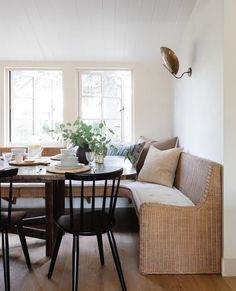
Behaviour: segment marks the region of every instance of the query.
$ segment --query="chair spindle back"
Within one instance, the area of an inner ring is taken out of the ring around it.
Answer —
[[[12,197],[13,195],[12,190],[13,176],[17,175],[18,171],[18,168],[12,168],[14,169],[9,169],[1,170],[0,173],[0,229],[2,225],[1,219],[2,205],[2,183],[7,184],[5,185],[9,187],[5,189],[8,189],[8,193],[7,197],[8,203],[7,212],[8,220],[8,224],[10,224],[11,220],[12,202]],[[4,210],[5,212],[5,209]]]
[[[70,216],[71,226],[73,225],[75,212],[73,199],[74,195],[73,186],[73,181],[79,181],[80,191],[80,206],[79,208],[81,229],[83,226],[83,215],[86,211],[86,213],[91,212],[91,218],[96,217],[94,213],[99,210],[102,214],[102,216],[108,213],[111,224],[114,217],[114,215],[117,199],[121,175],[123,171],[122,167],[121,169],[115,171],[103,173],[86,173],[82,174],[70,173],[65,173],[65,179],[69,181],[69,198]],[[88,194],[85,191],[86,187],[90,187],[91,191],[89,194],[91,201],[91,205],[85,204],[85,200],[88,198]],[[103,194],[99,196],[95,194],[97,194],[97,187],[103,188]],[[102,201],[98,202],[96,198],[100,197]],[[110,201],[107,200],[110,199]]]

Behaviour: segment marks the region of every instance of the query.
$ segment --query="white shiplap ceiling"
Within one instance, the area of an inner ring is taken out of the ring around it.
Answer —
[[[140,61],[155,60],[160,57],[159,47],[163,45],[174,47],[177,43],[195,5],[198,0],[0,0],[0,60],[71,60],[94,61]]]

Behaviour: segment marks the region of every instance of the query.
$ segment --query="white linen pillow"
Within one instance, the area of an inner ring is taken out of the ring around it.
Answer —
[[[175,148],[167,150],[162,151],[152,146],[150,146],[149,150],[145,159],[144,164],[138,176],[139,181],[155,183],[170,187],[174,186],[173,185],[176,170],[180,154],[184,150],[181,148]]]

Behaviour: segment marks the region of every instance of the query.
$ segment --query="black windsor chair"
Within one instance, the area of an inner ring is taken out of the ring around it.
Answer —
[[[109,242],[122,290],[127,291],[121,265],[115,239],[112,230],[114,223],[114,215],[116,204],[119,187],[120,179],[123,169],[120,169],[115,171],[104,173],[87,173],[83,174],[67,173],[65,175],[65,179],[69,180],[69,190],[70,214],[60,216],[56,223],[58,227],[58,231],[48,274],[48,278],[51,278],[57,257],[63,234],[65,232],[71,233],[73,236],[72,263],[72,290],[77,291],[78,285],[79,250],[79,235],[88,236],[97,236],[98,247],[100,256],[100,260],[102,267],[104,264],[104,259],[102,234],[107,233]],[[72,181],[80,181],[80,208],[76,211],[73,206],[73,186]],[[91,207],[87,208],[84,207],[85,191],[85,183],[91,183],[92,190],[91,197]],[[101,187],[101,183],[103,188],[104,187],[102,199],[102,205],[97,205],[96,198],[96,187]],[[111,186],[108,188],[108,179]]]
[[[25,211],[12,211],[12,192],[13,176],[17,175],[18,169],[16,168],[9,169],[5,169],[0,171],[0,230],[2,233],[2,246],[3,262],[4,276],[5,290],[10,291],[10,279],[9,256],[9,247],[8,232],[10,228],[16,227],[18,232],[27,265],[30,270],[31,268],[31,263],[29,255],[25,237],[22,225],[22,219],[25,217],[26,213]],[[1,197],[1,183],[7,184],[9,189],[8,194],[8,208],[2,208]]]

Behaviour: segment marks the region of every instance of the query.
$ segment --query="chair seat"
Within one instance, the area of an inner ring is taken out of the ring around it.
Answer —
[[[70,215],[66,215],[60,216],[58,220],[57,221],[58,226],[62,228],[65,231],[72,234],[77,235],[95,235],[100,233],[101,234],[106,232],[112,228],[110,227],[112,227],[108,213],[103,213],[102,215],[102,211],[99,211],[99,210],[92,213],[90,212],[85,212],[83,215],[83,219],[80,213],[78,213],[74,214],[72,223]]]
[[[17,224],[19,222],[26,216],[26,212],[24,211],[12,211],[11,214],[11,219],[9,224],[8,221],[8,212],[1,212],[1,223],[2,227],[7,226],[13,226]]]

